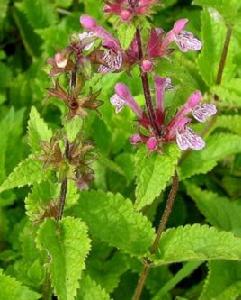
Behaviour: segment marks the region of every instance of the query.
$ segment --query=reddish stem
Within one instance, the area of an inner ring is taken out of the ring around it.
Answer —
[[[156,123],[156,118],[155,113],[153,107],[151,95],[149,86],[149,82],[147,73],[142,71],[141,66],[141,62],[143,59],[143,55],[141,37],[139,28],[137,28],[136,35],[138,45],[139,53],[139,62],[140,72],[142,83],[145,99],[146,100],[147,112],[150,123],[157,137],[158,135],[159,137],[159,132],[158,127]]]

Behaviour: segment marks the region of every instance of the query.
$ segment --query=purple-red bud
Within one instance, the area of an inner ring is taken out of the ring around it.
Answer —
[[[151,72],[153,68],[153,63],[149,60],[144,60],[142,61],[142,65],[141,67],[144,73],[145,72]]]
[[[158,144],[158,139],[157,141],[156,137],[150,137],[147,142],[146,144],[149,151],[153,151],[157,150]]]
[[[136,144],[141,142],[142,140],[140,135],[139,134],[135,134],[131,136],[130,139],[130,143],[135,145]]]
[[[130,11],[128,10],[124,10],[126,9],[122,10],[120,15],[122,20],[126,22],[130,21],[132,17],[132,15]]]

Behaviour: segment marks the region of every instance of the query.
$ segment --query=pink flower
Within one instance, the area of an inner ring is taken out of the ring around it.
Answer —
[[[202,96],[200,91],[196,91],[188,98],[186,102],[179,110],[173,118],[167,123],[166,120],[166,114],[164,102],[165,90],[172,88],[171,79],[159,77],[155,77],[156,97],[156,104],[155,113],[156,115],[155,124],[159,131],[157,135],[155,128],[152,128],[152,123],[145,112],[141,109],[132,96],[126,85],[122,84],[117,84],[115,88],[116,94],[111,99],[111,103],[115,106],[116,112],[120,112],[124,105],[128,105],[137,116],[139,122],[139,126],[146,129],[141,131],[146,132],[145,134],[135,134],[130,138],[130,142],[133,144],[145,143],[149,151],[157,151],[161,146],[164,143],[175,141],[181,150],[185,150],[189,149],[196,150],[201,150],[205,145],[205,143],[201,137],[192,130],[189,126],[192,122],[192,116],[198,121],[202,123],[206,121],[208,118],[217,113],[216,105],[210,104],[201,104]]]
[[[192,131],[187,125],[193,121],[187,115],[192,114],[197,121],[204,123],[208,118],[217,113],[216,105],[210,104],[205,104],[201,105],[202,96],[200,91],[195,91],[188,99],[187,101],[167,126],[166,128],[167,132],[166,137],[167,140],[172,140],[175,138],[178,145],[181,150],[185,150],[189,149],[198,150],[202,149],[206,145],[202,138]]]
[[[143,115],[143,112],[139,105],[137,103],[132,96],[128,88],[125,84],[119,83],[115,86],[115,90],[116,94],[114,94],[111,98],[111,103],[115,108],[117,113],[120,112],[125,105],[129,106],[136,115],[141,119]]]
[[[196,38],[195,38],[191,32],[183,31],[188,21],[187,19],[181,19],[176,22],[172,30],[165,34],[163,30],[159,28],[152,29],[149,38],[147,48],[147,55],[149,59],[160,57],[162,57],[170,53],[169,47],[172,42],[175,42],[181,51],[186,52],[190,50],[195,51],[201,50],[202,46],[201,42]]]
[[[164,40],[163,41],[162,45],[163,49],[168,47],[170,43],[175,42],[181,51],[186,52],[190,50],[197,51],[201,50],[202,46],[201,42],[197,39],[195,38],[191,32],[184,31],[184,29],[187,23],[188,23],[188,19],[181,19],[177,21],[176,22],[172,30],[166,34],[166,36]]]

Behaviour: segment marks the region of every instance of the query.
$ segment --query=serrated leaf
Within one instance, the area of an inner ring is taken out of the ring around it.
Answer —
[[[169,229],[162,234],[157,253],[153,257],[155,265],[161,265],[185,261],[204,260],[241,260],[241,239],[228,232],[221,232],[214,228],[206,225],[195,224],[191,225],[181,226],[174,229]]]
[[[91,233],[96,237],[109,244],[133,255],[141,256],[146,254],[154,238],[154,231],[151,226],[151,223],[140,213],[136,212],[130,200],[124,198],[119,194],[114,195],[110,193],[105,193],[101,191],[91,191],[87,192],[81,192],[78,204],[70,210],[70,213],[82,218],[87,224]]]
[[[93,244],[92,254],[89,258],[87,267],[89,273],[93,279],[105,289],[105,291],[111,294],[118,286],[121,280],[121,276],[130,268],[130,257],[122,252],[116,252],[111,258],[106,261],[104,265],[99,263],[101,248],[99,247],[103,246],[103,242],[98,242],[95,244]],[[111,248],[106,246],[109,252]]]
[[[215,123],[213,127],[213,130],[217,128],[222,128],[230,130],[230,131],[239,135],[241,135],[241,115],[221,115],[217,117]]]
[[[71,217],[67,217],[58,222],[52,219],[47,219],[41,226],[38,232],[37,240],[37,244],[40,250],[42,250],[48,255],[51,280],[55,293],[58,297],[59,300],[74,300],[78,289],[82,271],[85,267],[85,259],[90,249],[90,241],[87,234],[87,229],[85,224],[80,219],[76,219]]]
[[[110,297],[103,288],[96,283],[90,276],[86,275],[85,275],[83,279],[81,280],[80,285],[76,299],[77,300],[92,300],[96,299],[101,300],[108,300],[112,299]]]
[[[41,150],[41,141],[49,141],[52,135],[52,133],[48,126],[41,117],[40,115],[34,106],[33,106],[30,113],[30,118],[28,122],[28,142],[31,147],[33,151],[33,152]]]
[[[18,164],[12,172],[6,179],[2,184],[0,187],[0,192],[17,187],[22,187],[26,185],[30,186],[34,184],[35,183],[39,183],[45,179],[49,176],[49,172],[46,172],[46,170],[44,170],[42,165],[40,161],[35,160],[32,156],[30,156]]]
[[[213,93],[219,96],[220,100],[220,104],[221,106],[225,106],[232,107],[232,106],[236,107],[240,107],[241,105],[241,100],[240,102],[241,94],[240,87],[241,83],[241,79],[239,78],[233,78],[228,81],[222,83],[222,85],[218,86],[214,86],[212,89],[212,93]]]
[[[205,190],[202,190],[198,187],[188,182],[186,183],[187,192],[192,198],[201,212],[206,218],[210,224],[219,228],[226,231],[232,231],[236,235],[241,236],[241,221],[240,217],[241,213],[241,204],[237,201],[230,201],[227,197],[221,196],[213,192]]]
[[[197,174],[204,174],[206,173],[216,166],[218,161],[224,159],[230,155],[235,154],[241,152],[241,137],[234,134],[228,133],[215,133],[207,138],[206,142],[206,146],[203,150],[199,151],[193,151],[188,155],[186,159],[184,159],[179,168],[179,174],[182,179],[190,177]]]
[[[129,47],[133,39],[136,32],[136,28],[133,23],[129,22],[131,23],[123,23],[119,24],[118,29],[118,36],[121,43],[121,47],[125,50]]]
[[[17,6],[20,10],[22,12],[26,15],[27,19],[34,29],[38,29],[47,27],[53,24],[57,21],[57,16],[53,6],[50,1],[46,0],[34,0],[36,1],[28,0],[23,0],[23,1],[17,4]]]
[[[56,200],[58,197],[58,185],[48,181],[44,181],[38,185],[34,185],[32,190],[30,194],[26,197],[25,202],[26,213],[29,217],[32,222],[40,221],[41,217],[49,211],[50,213],[51,208],[54,209],[54,204],[57,204]]]
[[[40,51],[41,41],[40,37],[36,34],[30,24],[29,24],[27,19],[24,14],[17,9],[14,9],[13,16],[16,24],[20,32],[22,39],[22,41],[27,52],[31,57],[36,57],[40,55]],[[29,90],[29,85],[28,88]]]
[[[166,147],[163,154],[157,153],[148,154],[146,148],[141,148],[138,152],[136,158],[136,173],[137,177],[136,180],[137,185],[136,190],[136,198],[135,207],[139,210],[145,206],[150,205],[157,196],[163,191],[170,180],[174,175],[176,166],[180,155],[180,151],[178,149],[176,145],[173,144]]]
[[[27,287],[23,286],[20,282],[13,278],[4,274],[2,270],[0,268],[0,286],[1,296],[0,294],[1,299],[8,300],[27,300],[25,299],[31,300],[35,300],[40,299],[41,295],[33,291]]]
[[[199,300],[204,300],[208,299],[217,300],[236,300],[241,294],[241,262],[223,261],[213,261],[209,263],[209,273],[207,278],[205,282],[203,290]]]

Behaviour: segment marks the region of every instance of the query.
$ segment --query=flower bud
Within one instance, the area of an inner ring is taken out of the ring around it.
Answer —
[[[55,61],[58,68],[63,69],[67,66],[68,61],[64,54],[60,53],[57,53],[55,56]]]
[[[141,136],[139,134],[135,134],[131,136],[130,139],[130,143],[134,145],[142,141]]]
[[[141,67],[143,72],[151,72],[153,68],[153,63],[149,60],[144,60],[142,61],[142,65]]]
[[[121,16],[120,14],[122,21],[127,22],[131,20],[132,16],[131,12],[128,10],[122,10],[121,12]]]
[[[158,141],[157,141],[156,137],[150,137],[147,142],[146,144],[149,151],[153,151],[157,150],[158,145]]]

